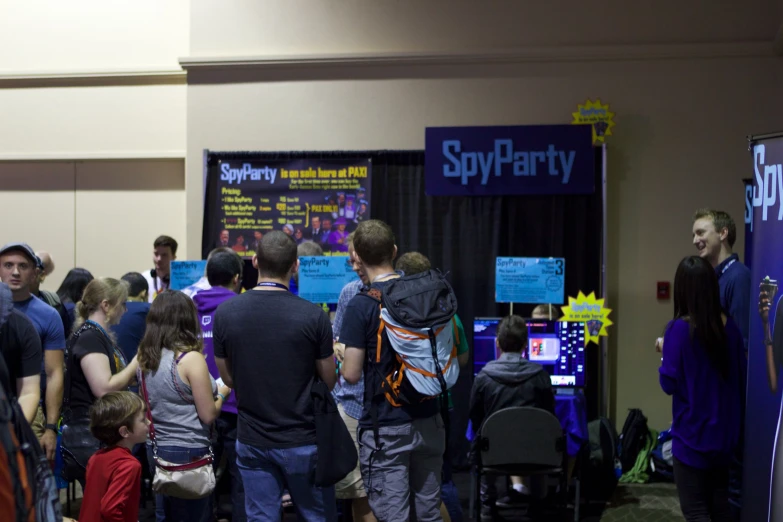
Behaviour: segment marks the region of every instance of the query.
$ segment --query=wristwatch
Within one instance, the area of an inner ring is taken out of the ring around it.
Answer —
[[[45,430],[51,430],[56,433],[57,433],[57,425],[55,424],[45,424]]]

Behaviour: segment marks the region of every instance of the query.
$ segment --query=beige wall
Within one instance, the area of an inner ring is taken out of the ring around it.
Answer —
[[[96,274],[118,277],[130,270],[142,271],[151,267],[152,242],[158,234],[168,233],[185,244],[185,182],[184,177],[186,84],[177,59],[189,53],[189,2],[185,0],[142,0],[128,3],[85,0],[64,3],[35,0],[23,3],[0,0],[0,71],[0,222],[14,224],[0,228],[0,243],[20,239],[52,253],[58,268],[43,286],[54,291],[70,268],[81,265]]]
[[[239,0],[218,3],[213,0],[191,0],[190,53],[194,56],[292,55],[330,53],[367,53],[476,50],[558,45],[600,45],[707,42],[771,41],[781,21],[781,4],[775,0],[692,2],[665,0],[649,3],[620,0],[523,2],[516,0],[494,0],[488,3],[469,0],[398,0],[386,1],[342,0],[338,1],[298,0],[273,1]]]
[[[0,75],[9,73],[76,72],[88,71],[99,72],[126,70],[167,70],[178,69],[177,58],[188,54],[189,22],[189,0],[136,0],[132,2],[108,2],[101,0],[75,0],[67,2],[54,2],[47,0],[28,0],[22,3],[11,0],[0,0],[0,50]]]
[[[43,287],[53,291],[57,289],[70,268],[76,266],[88,269],[96,276],[120,277],[128,271],[143,271],[152,267],[152,242],[157,235],[164,233],[180,239],[185,236],[185,194],[184,165],[182,160],[132,161],[116,160],[112,161],[48,162],[0,162],[0,222],[11,224],[0,229],[0,244],[15,241],[27,241],[33,248],[50,252],[56,264],[55,272],[46,280]]]
[[[706,13],[688,4],[666,2],[655,7],[681,13],[662,27],[649,12],[636,12],[623,24],[606,23],[603,41],[596,41],[595,27],[585,23],[595,6],[576,7],[561,19],[546,19],[543,7],[516,6],[513,11],[488,11],[484,5],[451,2],[446,10],[439,2],[309,3],[311,16],[301,17],[303,2],[270,3],[236,2],[219,10],[229,32],[206,31],[217,12],[211,2],[192,2],[191,53],[197,57],[219,57],[256,56],[265,63],[241,70],[190,68],[188,96],[188,240],[190,255],[198,253],[203,192],[201,163],[203,150],[268,150],[423,148],[425,126],[568,123],[575,106],[589,97],[608,101],[617,115],[616,135],[609,140],[609,304],[615,310],[610,349],[612,353],[612,415],[621,422],[627,408],[642,407],[655,428],[665,428],[670,420],[670,404],[656,382],[659,357],[651,346],[671,314],[671,304],[656,301],[656,281],[672,281],[677,261],[694,250],[690,242],[690,216],[696,207],[708,205],[726,209],[740,221],[744,212],[741,179],[749,175],[745,135],[783,127],[783,112],[777,99],[782,86],[780,60],[772,57],[768,45],[754,45],[750,40],[771,40],[778,26],[770,2],[756,2],[757,9],[723,3]],[[478,51],[509,52],[502,64],[475,64],[479,60],[459,55]],[[636,44],[585,49],[528,47],[535,44],[562,45],[582,43]],[[362,56],[330,56],[328,67],[314,56],[299,64],[296,60],[318,53],[358,53]],[[431,51],[450,65],[422,65],[418,54]],[[661,48],[650,43],[710,42],[714,44]],[[365,53],[398,53],[380,63]],[[704,15],[710,19],[710,25],[690,23]],[[741,48],[747,57],[727,57]],[[610,13],[606,2],[597,11]],[[274,55],[285,55],[285,67]]]

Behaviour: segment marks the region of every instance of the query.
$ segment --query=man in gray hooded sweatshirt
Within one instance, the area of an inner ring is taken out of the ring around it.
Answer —
[[[528,342],[527,326],[523,318],[513,315],[503,318],[498,327],[496,344],[500,351],[499,358],[486,364],[474,381],[470,401],[470,418],[473,427],[478,433],[485,419],[495,412],[510,407],[534,407],[546,410],[554,414],[554,396],[549,375],[541,365],[531,362],[525,358]],[[494,478],[487,479],[482,475],[481,493],[482,515],[494,506],[497,496]]]

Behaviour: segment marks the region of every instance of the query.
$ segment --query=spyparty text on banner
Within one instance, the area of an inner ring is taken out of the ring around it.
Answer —
[[[264,234],[274,230],[280,230],[293,237],[298,244],[307,241],[313,241],[321,245],[326,255],[347,255],[347,236],[362,221],[370,218],[371,160],[366,158],[344,160],[301,160],[287,161],[221,160],[218,165],[219,177],[216,198],[217,219],[212,231],[212,248],[222,246],[231,248],[243,257],[251,257]]]

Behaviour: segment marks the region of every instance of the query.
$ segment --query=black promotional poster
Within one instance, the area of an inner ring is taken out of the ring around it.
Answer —
[[[228,160],[219,162],[215,207],[215,219],[212,226],[210,248],[228,246],[245,258],[254,255],[257,243],[268,231],[279,230],[291,235],[299,243],[309,240],[320,243],[326,255],[347,255],[347,236],[362,221],[370,218],[371,161],[365,157],[352,160],[334,160],[256,161]]]

